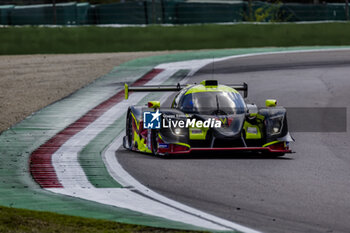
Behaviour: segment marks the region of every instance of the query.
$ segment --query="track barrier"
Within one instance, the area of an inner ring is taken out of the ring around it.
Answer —
[[[137,25],[154,24],[187,24],[210,23],[229,23],[246,21],[269,22],[286,22],[309,21],[341,21],[346,20],[346,9],[345,4],[336,3],[331,4],[270,3],[266,2],[254,1],[250,4],[244,1],[207,1],[203,2],[197,1],[173,0],[146,0],[142,1],[129,1],[117,3],[93,5],[89,3],[76,3],[76,2],[52,4],[28,5],[24,6],[12,5],[0,5],[0,25],[84,25],[107,24],[133,24]]]

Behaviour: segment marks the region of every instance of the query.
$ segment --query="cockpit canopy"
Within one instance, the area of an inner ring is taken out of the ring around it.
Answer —
[[[245,113],[245,103],[241,95],[237,91],[232,88],[222,85],[217,86],[213,87],[204,87],[204,90],[202,85],[197,85],[190,88],[184,93],[177,106],[180,111],[187,113],[191,113],[207,115],[224,115],[241,114]]]

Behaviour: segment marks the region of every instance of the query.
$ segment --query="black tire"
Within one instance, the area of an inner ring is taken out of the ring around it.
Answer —
[[[154,155],[159,156],[159,153],[157,152],[158,148],[158,131],[156,130],[152,130],[151,133],[151,140],[152,148],[152,152]]]
[[[133,119],[131,113],[131,111],[129,110],[127,115],[126,124],[126,136],[129,147],[129,149],[132,149],[133,143],[133,136],[132,123]]]
[[[151,135],[152,142],[151,140],[152,146],[152,151],[153,155],[158,156],[156,157],[166,158],[166,159],[170,158],[170,155],[166,154],[160,154],[157,152],[158,148],[158,133],[160,133],[156,130],[152,130],[152,137]]]

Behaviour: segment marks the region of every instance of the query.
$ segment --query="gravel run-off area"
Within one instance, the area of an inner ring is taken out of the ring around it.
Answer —
[[[165,52],[142,52],[120,53],[79,54],[41,55],[24,55],[0,56],[0,132],[19,122],[31,114],[52,103],[65,97],[112,70],[116,66],[133,59],[155,55],[167,54],[171,52],[163,51]]]

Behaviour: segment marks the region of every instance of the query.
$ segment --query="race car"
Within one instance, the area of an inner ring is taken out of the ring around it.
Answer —
[[[130,106],[127,111],[126,124],[126,135],[123,139],[123,145],[127,150],[142,152],[162,156],[208,151],[225,151],[230,153],[247,152],[256,152],[260,154],[279,156],[292,152],[289,148],[289,142],[294,141],[288,130],[286,108],[276,106],[278,101],[271,99],[266,100],[265,107],[259,108],[254,104],[249,104],[244,101],[248,94],[248,87],[247,83],[220,85],[217,80],[204,80],[198,84],[182,85],[144,86],[130,87],[125,83],[125,98],[128,99],[129,92],[145,92],[174,91],[178,92],[174,98],[169,108],[160,108],[160,101],[151,101],[145,106]],[[244,92],[242,96],[239,92]]]

